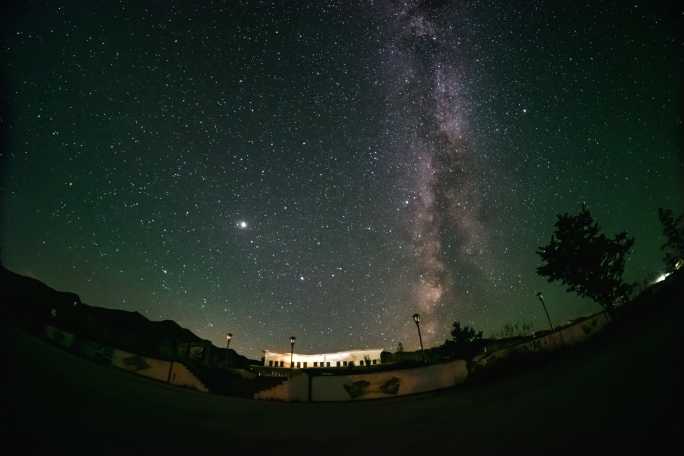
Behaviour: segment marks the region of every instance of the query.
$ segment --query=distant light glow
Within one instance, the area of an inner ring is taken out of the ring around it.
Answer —
[[[661,282],[665,280],[671,273],[662,273],[652,282],[653,284]]]
[[[248,224],[245,220],[240,220],[242,221],[238,221],[237,224],[236,224],[239,229],[247,229],[249,225]]]

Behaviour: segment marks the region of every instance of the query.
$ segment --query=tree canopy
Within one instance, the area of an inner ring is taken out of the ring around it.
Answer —
[[[668,272],[671,272],[683,266],[684,266],[684,213],[675,219],[672,209],[667,209],[659,208],[658,213],[660,221],[663,227],[663,231],[666,241],[661,247],[664,254],[663,260],[666,266]]]
[[[451,334],[452,338],[444,343],[443,347],[450,356],[462,358],[466,359],[470,359],[482,350],[482,331],[477,331],[472,327],[465,325],[462,326],[460,322],[456,321],[453,324]]]
[[[634,244],[634,240],[625,232],[619,233],[612,239],[603,234],[599,226],[594,220],[588,208],[584,207],[575,216],[567,213],[558,214],[554,232],[548,245],[538,248],[537,253],[544,263],[537,268],[537,273],[551,282],[559,281],[566,286],[568,291],[574,292],[581,296],[590,298],[607,310],[611,310],[613,306],[627,300],[635,285],[623,283],[623,276],[626,259]]]

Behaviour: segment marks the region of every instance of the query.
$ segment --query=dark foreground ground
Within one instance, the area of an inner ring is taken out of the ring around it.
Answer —
[[[161,384],[79,358],[14,329],[3,330],[3,346],[8,348],[7,383],[3,391],[3,418],[8,435],[3,447],[12,442],[18,446],[14,454],[61,454],[74,450],[95,454],[174,454],[178,453],[233,454],[413,454],[447,452],[454,454],[592,454],[599,452],[614,454],[680,453],[681,447],[681,357],[682,299],[677,298],[585,345],[541,366],[482,384],[405,398],[353,403],[290,403],[262,402],[197,393]]]

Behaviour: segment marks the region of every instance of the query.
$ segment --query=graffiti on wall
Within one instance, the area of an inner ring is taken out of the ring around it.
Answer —
[[[110,365],[112,361],[114,349],[113,348],[93,341],[79,340],[76,348],[77,353],[100,364],[106,365]]]
[[[51,326],[46,326],[45,331],[47,338],[58,345],[64,348],[71,348],[75,342],[75,338],[74,334],[63,331]]]
[[[610,321],[609,317],[602,312],[581,321],[562,328],[553,332],[529,341],[510,347],[503,348],[493,352],[487,353],[475,359],[473,365],[476,369],[493,365],[503,360],[510,359],[520,355],[526,355],[534,353],[550,352],[568,347],[582,342],[599,333]]]
[[[150,368],[150,364],[147,361],[145,357],[138,355],[133,354],[133,355],[123,358],[122,362],[124,367],[128,370],[135,371],[135,372],[143,370]]]
[[[343,384],[345,390],[351,399],[361,398],[362,397],[372,393],[380,393],[388,395],[397,395],[399,392],[401,381],[398,377],[391,377],[391,378],[374,384],[366,380],[360,380]]]
[[[129,371],[147,377],[204,392],[208,392],[206,386],[184,365],[180,363],[161,360],[119,350],[90,340],[78,338],[74,335],[51,326],[45,326],[45,335],[50,341],[79,355],[103,365],[108,365]]]

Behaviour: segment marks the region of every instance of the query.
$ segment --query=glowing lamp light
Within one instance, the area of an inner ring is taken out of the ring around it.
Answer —
[[[294,346],[296,338],[295,336],[290,336],[291,351],[290,364],[290,368],[291,370],[294,366],[293,357],[294,350]]]
[[[671,273],[662,273],[651,283],[655,284],[664,281]]]
[[[418,313],[414,313],[416,314],[413,314],[413,319],[416,324],[419,324],[420,322],[420,315]]]

